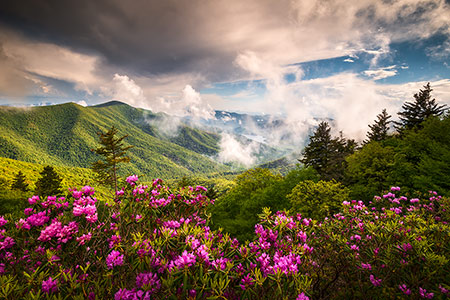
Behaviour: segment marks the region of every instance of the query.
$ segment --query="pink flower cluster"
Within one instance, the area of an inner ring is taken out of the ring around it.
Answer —
[[[126,179],[126,181],[129,185],[134,186],[138,180],[138,176],[136,175],[131,175],[132,176],[128,176]]]
[[[171,261],[169,265],[169,269],[174,269],[175,267],[178,269],[184,269],[185,267],[189,267],[195,264],[196,262],[196,256],[192,253],[188,253],[187,250],[184,250],[182,254],[183,255],[178,256],[175,260]]]
[[[143,273],[139,273],[136,277],[136,286],[140,289],[144,287],[145,286],[149,287],[144,289],[149,290],[153,293],[161,287],[161,283],[159,279],[158,278],[157,274],[153,274],[152,272],[147,272]]]
[[[434,293],[429,292],[428,294],[427,291],[428,290],[421,288],[423,287],[419,287],[419,293],[422,298],[428,299],[432,299],[434,297]]]
[[[406,295],[411,295],[411,290],[407,288],[406,284],[401,284],[400,286],[399,284],[399,289]]]
[[[91,240],[92,236],[93,235],[89,232],[88,234],[84,234],[81,236],[76,238],[76,240],[79,244],[80,245],[85,245],[85,243]]]
[[[382,279],[378,278],[378,280],[372,273],[369,277],[370,280],[372,284],[376,287],[381,286]]]
[[[120,251],[113,250],[107,257],[106,262],[108,269],[113,269],[115,265],[116,266],[122,266],[124,262],[124,255],[119,252]]]
[[[86,220],[91,223],[95,223],[98,219],[97,208],[95,204],[97,200],[94,198],[90,198],[91,194],[95,191],[89,186],[85,186],[81,192],[76,191],[72,191],[72,194],[75,199],[73,206],[73,216],[80,216],[85,215]]]
[[[41,232],[38,240],[44,242],[50,241],[54,237],[56,237],[58,243],[67,243],[78,231],[78,226],[77,222],[73,221],[68,224],[69,225],[62,226],[61,222],[54,219],[52,223],[43,230]]]
[[[43,292],[48,294],[51,293],[56,293],[58,290],[58,280],[56,279],[53,280],[52,277],[49,277],[46,281],[42,281],[42,290]]]

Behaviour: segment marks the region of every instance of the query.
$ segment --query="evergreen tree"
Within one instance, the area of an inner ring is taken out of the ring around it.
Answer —
[[[28,191],[28,185],[25,181],[25,175],[20,171],[19,171],[13,180],[11,187],[11,189],[14,189],[19,190],[24,192]]]
[[[357,145],[355,141],[351,139],[348,140],[344,138],[341,131],[340,137],[332,138],[330,131],[332,130],[327,122],[323,121],[319,125],[314,133],[310,138],[310,142],[303,150],[303,156],[299,161],[303,163],[304,165],[313,167],[320,175],[321,179],[328,180],[334,179],[340,181],[342,181],[346,163],[344,158],[353,153]]]
[[[415,102],[406,102],[402,107],[403,111],[398,113],[401,122],[396,122],[396,126],[397,130],[401,133],[404,129],[421,128],[422,123],[428,118],[432,116],[440,116],[447,110],[446,105],[438,105],[435,100],[431,98],[431,91],[430,82],[418,93],[414,94]]]
[[[91,151],[103,156],[103,160],[99,160],[93,163],[92,170],[98,174],[98,181],[101,183],[114,187],[115,194],[117,192],[118,168],[118,163],[125,163],[130,161],[129,157],[125,156],[127,150],[134,146],[124,146],[123,141],[128,135],[120,137],[116,137],[118,130],[114,126],[105,133],[98,133],[101,146],[94,150]]]
[[[331,160],[329,165],[324,175],[322,178],[326,180],[332,180],[343,181],[345,169],[347,165],[346,158],[350,155],[354,153],[357,146],[356,140],[351,139],[347,139],[343,137],[343,133],[340,131],[340,136],[332,140],[332,146]]]
[[[40,173],[41,177],[37,180],[36,185],[35,194],[42,196],[56,196],[62,194],[62,189],[61,184],[62,180],[53,167],[49,166],[45,166],[42,172]]]
[[[318,126],[316,130],[312,136],[310,136],[310,140],[309,144],[305,147],[302,153],[303,157],[299,161],[303,163],[306,166],[311,166],[322,176],[326,171],[329,167],[332,157],[333,147],[333,141],[330,133],[331,129],[328,122],[322,121]]]
[[[366,144],[372,141],[377,141],[377,142],[385,140],[388,136],[389,125],[392,121],[388,120],[392,117],[387,113],[386,109],[383,109],[381,113],[377,115],[377,120],[375,120],[373,125],[369,125],[370,130],[367,134],[367,138],[368,138],[364,143]]]

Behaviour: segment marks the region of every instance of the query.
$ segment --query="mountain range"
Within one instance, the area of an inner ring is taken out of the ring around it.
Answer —
[[[229,167],[214,161],[207,156],[218,152],[219,135],[187,127],[181,125],[180,129],[175,136],[165,136],[154,126],[145,120],[159,119],[163,116],[141,109],[135,108],[117,101],[113,101],[98,106],[86,107],[71,103],[49,106],[24,108],[6,107],[0,107],[0,156],[23,161],[60,166],[82,167],[89,168],[93,162],[101,158],[91,151],[99,146],[98,132],[105,132],[114,125],[118,130],[120,136],[128,135],[124,142],[135,147],[127,151],[132,163],[123,165],[123,174],[147,174],[151,177],[157,177],[170,178],[189,175],[193,173],[211,173],[228,171]]]
[[[124,143],[134,146],[127,152],[132,162],[122,166],[122,174],[145,174],[151,178],[177,178],[201,173],[205,175],[230,172],[234,165],[218,162],[217,157],[221,149],[221,135],[218,126],[202,127],[189,126],[192,122],[175,118],[163,113],[154,113],[148,110],[140,109],[118,101],[111,101],[100,105],[86,107],[73,103],[46,106],[21,108],[5,106],[0,106],[0,156],[21,161],[50,165],[89,168],[94,161],[101,158],[91,150],[99,146],[98,132],[105,132],[114,125],[119,131],[118,135],[128,135]],[[281,157],[282,153],[271,147],[242,135],[236,138],[243,144],[258,143],[256,154],[259,164]],[[217,122],[224,122],[225,116],[232,116],[236,123],[249,117],[223,112],[217,112]],[[239,133],[237,126],[234,133]]]

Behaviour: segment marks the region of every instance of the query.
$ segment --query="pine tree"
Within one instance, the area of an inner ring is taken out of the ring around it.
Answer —
[[[124,146],[123,141],[128,135],[120,137],[115,137],[118,131],[114,126],[105,133],[98,133],[101,146],[91,151],[103,156],[103,160],[99,160],[93,163],[92,170],[98,174],[98,181],[103,184],[114,187],[115,195],[117,191],[118,169],[119,171],[118,163],[125,163],[130,161],[129,157],[125,156],[127,150],[133,147],[131,146]]]
[[[11,187],[11,189],[14,189],[26,192],[28,191],[28,185],[25,181],[26,178],[22,171],[19,171],[13,180]]]
[[[310,142],[304,149],[302,153],[303,157],[299,160],[306,166],[311,166],[322,176],[326,171],[329,167],[332,156],[333,149],[334,147],[332,138],[330,133],[331,129],[328,122],[322,121],[318,126],[316,130],[312,136],[310,136]]]
[[[62,191],[61,184],[62,180],[53,167],[49,166],[45,166],[42,172],[40,173],[41,177],[37,180],[36,185],[35,194],[42,196],[56,196],[61,195]]]
[[[332,140],[333,146],[332,150],[330,163],[322,179],[329,180],[334,179],[338,181],[343,181],[344,177],[344,173],[347,165],[346,159],[349,155],[353,154],[357,146],[357,142],[353,139],[348,139],[344,138],[343,134],[344,133],[340,132],[340,136]]]
[[[366,144],[372,141],[381,141],[385,140],[388,136],[389,125],[392,121],[388,120],[392,117],[387,113],[386,109],[383,109],[381,113],[377,115],[377,120],[375,120],[373,125],[369,125],[370,130],[367,134],[367,138],[368,138],[364,143]]]
[[[402,107],[403,111],[398,113],[401,122],[396,122],[396,128],[400,133],[406,129],[421,128],[421,124],[428,118],[432,116],[440,117],[447,109],[445,105],[437,105],[435,98],[431,99],[431,91],[430,82],[418,93],[414,94],[415,102],[406,102]]]
[[[351,139],[345,139],[341,132],[339,137],[333,138],[330,133],[331,129],[327,122],[323,121],[319,125],[314,133],[310,138],[310,142],[303,150],[303,156],[300,160],[304,165],[313,167],[320,175],[321,179],[328,180],[334,179],[340,181],[343,179],[344,172],[346,163],[344,158],[353,153],[357,145],[355,141]]]

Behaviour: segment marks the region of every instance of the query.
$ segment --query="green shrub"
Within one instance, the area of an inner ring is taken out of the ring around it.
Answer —
[[[299,212],[306,217],[316,219],[322,219],[325,217],[330,216],[338,211],[343,201],[349,200],[349,196],[350,190],[334,180],[330,181],[324,181],[314,182],[310,180],[306,180],[296,185],[287,197],[291,203],[293,211]]]

